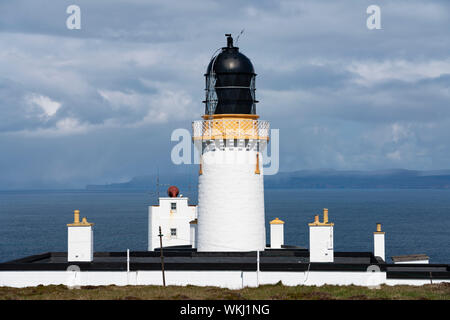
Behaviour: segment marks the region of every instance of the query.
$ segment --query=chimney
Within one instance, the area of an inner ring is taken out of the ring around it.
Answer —
[[[374,232],[374,256],[382,258],[385,262],[385,232],[381,232],[381,223],[377,223],[376,226],[376,232]]]
[[[68,262],[76,261],[81,262],[93,262],[93,223],[89,223],[85,216],[80,223],[80,211],[75,209],[74,214],[74,220],[72,224],[67,224],[68,230]]]
[[[328,223],[328,209],[326,208],[324,208],[323,211],[324,222],[325,224]]]
[[[278,218],[273,219],[275,220],[270,221],[270,248],[273,249],[281,249],[284,244],[284,221],[283,221]]]
[[[76,224],[80,223],[79,216],[80,211],[79,210],[75,210],[74,213],[74,224]]]
[[[196,238],[197,230],[198,220],[196,219],[189,222],[190,226],[190,243],[193,249],[194,247],[194,250],[197,246],[196,245]]]
[[[330,223],[328,220],[328,209],[324,208],[323,211],[323,222],[319,222],[319,215],[315,215],[315,219],[314,222],[309,224],[310,234],[310,262],[334,262],[334,246],[333,233],[334,223]]]

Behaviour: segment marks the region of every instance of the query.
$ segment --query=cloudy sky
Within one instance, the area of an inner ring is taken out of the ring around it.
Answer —
[[[157,166],[161,172],[193,170],[194,166],[173,166],[170,159],[170,151],[175,143],[170,141],[171,132],[177,128],[190,128],[192,120],[199,119],[204,109],[204,73],[211,56],[217,48],[225,45],[225,33],[237,34],[244,29],[237,46],[253,61],[257,74],[257,109],[262,119],[270,120],[273,128],[280,128],[280,171],[324,168],[370,170],[396,168],[419,169],[450,169],[450,1],[425,0],[265,1],[75,0],[13,0],[1,0],[0,7],[0,189],[23,188],[82,187],[86,184],[125,181],[135,176],[155,173]],[[381,7],[381,30],[370,30],[366,27],[367,7],[375,3]],[[67,6],[75,4],[81,8],[81,30],[70,30],[66,28]]]

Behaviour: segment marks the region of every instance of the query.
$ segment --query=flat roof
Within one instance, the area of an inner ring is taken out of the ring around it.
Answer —
[[[412,261],[425,260],[429,260],[429,257],[425,254],[412,254],[408,255],[404,255],[392,256],[391,259],[395,262]]]
[[[334,252],[334,263],[309,263],[309,251],[305,249],[269,249],[260,252],[260,271],[275,271],[296,272],[323,271],[366,272],[369,266],[377,265],[381,271],[387,271],[387,278],[424,279],[450,279],[450,264],[387,264],[381,259],[374,256],[372,252]],[[252,252],[198,252],[194,249],[176,249],[164,248],[164,258],[165,270],[226,271],[256,271],[256,251]],[[77,265],[81,271],[127,271],[127,252],[95,252],[93,262],[67,262],[67,252],[47,252],[16,260],[0,263],[0,271],[63,271],[72,265]],[[132,251],[130,255],[130,271],[161,270],[160,251]]]

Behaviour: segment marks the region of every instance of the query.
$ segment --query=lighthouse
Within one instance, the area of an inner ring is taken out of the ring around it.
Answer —
[[[262,152],[269,141],[269,122],[260,120],[256,112],[255,83],[256,74],[251,61],[234,46],[231,35],[227,34],[227,45],[221,49],[219,53],[212,58],[205,73],[206,87],[205,112],[201,119],[193,122],[193,140],[200,155],[198,197],[198,213],[196,243],[198,252],[226,251],[249,251],[264,250],[266,243],[265,234],[263,164]]]

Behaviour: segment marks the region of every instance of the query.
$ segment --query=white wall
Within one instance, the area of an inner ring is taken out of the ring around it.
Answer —
[[[0,286],[17,287],[22,287],[42,285],[67,285],[71,286],[102,285],[162,285],[162,276],[161,271],[135,271],[131,272],[121,271],[78,272],[70,271],[0,271]],[[429,284],[431,280],[403,279],[386,279],[386,272],[319,272],[259,272],[259,284],[274,284],[280,281],[285,285],[291,286],[302,285],[314,285],[319,286],[327,284],[332,285],[345,285],[374,286],[382,284],[395,285],[418,285]],[[215,286],[233,289],[237,289],[249,286],[252,287],[257,286],[257,277],[255,271],[248,272],[238,271],[165,271],[166,285],[178,285]],[[433,280],[433,283],[450,282],[450,280]]]
[[[383,233],[374,233],[374,256],[376,256],[380,257],[385,261],[386,261],[385,256],[385,234]]]
[[[161,197],[159,200],[159,206],[149,206],[149,221],[148,248],[149,252],[160,247],[159,230],[160,225],[162,229],[163,239],[163,246],[190,245],[190,226],[189,222],[197,218],[197,206],[189,206],[187,197]],[[171,236],[171,229],[173,228],[177,230],[177,236]],[[175,210],[171,210],[171,203],[176,203],[177,209]]]
[[[80,261],[89,262],[93,260],[93,230],[92,226],[68,226],[68,261]]]
[[[334,262],[333,226],[326,226],[309,226],[310,236],[309,244],[310,246],[310,262]]]
[[[194,224],[190,224],[190,241],[192,248],[197,248],[196,243],[197,225],[196,223],[192,223]]]
[[[266,245],[265,234],[264,196],[263,173],[262,165],[263,161],[261,152],[259,156],[260,175],[255,173],[257,150],[248,150],[244,148],[228,147],[223,150],[209,151],[204,152],[202,158],[202,173],[199,177],[198,214],[198,222],[197,247],[199,252],[210,251],[263,251]],[[242,139],[237,143],[243,143]]]
[[[284,245],[284,224],[270,224],[270,248],[281,248],[282,245]]]

